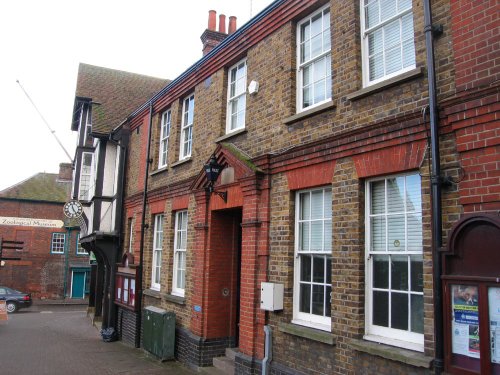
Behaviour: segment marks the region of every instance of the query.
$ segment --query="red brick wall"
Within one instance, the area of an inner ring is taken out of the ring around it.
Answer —
[[[466,90],[489,84],[498,80],[500,76],[500,38],[499,34],[500,26],[500,19],[498,15],[500,11],[500,3],[495,0],[478,1],[462,0],[451,0],[451,6],[453,43],[455,62],[456,85],[458,91]]]
[[[64,279],[66,275],[66,290],[69,295],[71,283],[71,271],[65,272],[65,254],[51,254],[51,246],[52,234],[58,232],[67,233],[66,228],[51,228],[14,226],[0,225],[0,236],[5,240],[13,240],[24,241],[22,251],[10,250],[4,250],[3,255],[9,257],[20,257],[21,261],[6,261],[5,267],[0,268],[0,284],[24,291],[32,293],[33,298],[63,298],[64,286]],[[0,200],[0,216],[48,219],[53,220],[64,220],[62,204],[55,204],[17,201]],[[71,231],[71,238],[67,237],[69,252],[68,264],[79,262],[88,264],[88,257],[76,256],[76,231]]]
[[[459,184],[460,202],[463,206],[466,213],[481,211],[490,211],[500,209],[500,111],[499,94],[494,92],[481,98],[462,102],[446,109],[447,120],[455,132],[457,150],[459,153],[462,170],[459,176]]]

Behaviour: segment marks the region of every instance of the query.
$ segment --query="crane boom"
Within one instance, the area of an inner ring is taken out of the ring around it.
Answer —
[[[55,133],[55,130],[52,129],[42,114],[29,95],[19,81],[20,80],[16,80],[16,81],[24,93],[35,109],[47,127],[58,143],[65,153],[69,159],[71,163],[73,162],[72,158]]]

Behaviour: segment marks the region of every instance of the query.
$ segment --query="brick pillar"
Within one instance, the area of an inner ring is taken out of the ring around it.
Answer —
[[[240,329],[239,348],[242,353],[260,359],[264,358],[264,333],[263,328],[266,323],[264,311],[260,309],[260,283],[267,280],[267,273],[269,226],[269,186],[266,180],[260,180],[254,176],[252,178],[240,182],[244,198],[242,230],[242,260],[240,302]]]
[[[361,339],[364,331],[364,237],[363,233],[364,221],[364,191],[359,181],[353,161],[349,158],[337,161],[332,185],[333,197],[333,204],[332,208],[333,220],[332,286],[332,332],[337,338],[335,356],[336,354],[334,373],[343,374],[354,374],[354,370],[352,360],[354,356],[349,346],[348,340],[352,338]]]
[[[208,224],[207,196],[205,190],[201,190],[195,193],[196,207],[196,211],[194,219],[195,237],[193,260],[193,267],[191,272],[192,290],[192,303],[193,309],[191,317],[191,332],[199,336],[203,336],[203,330],[205,318],[205,309],[206,305],[205,300],[207,296],[206,280],[204,275],[206,262],[206,251],[208,236]]]

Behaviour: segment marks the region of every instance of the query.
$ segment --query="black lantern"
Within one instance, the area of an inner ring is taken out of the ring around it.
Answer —
[[[222,192],[214,191],[214,184],[217,180],[223,168],[223,166],[217,163],[215,155],[212,155],[208,163],[204,165],[204,169],[207,179],[209,183],[207,190],[209,193],[213,193],[219,196],[227,203],[227,192]]]

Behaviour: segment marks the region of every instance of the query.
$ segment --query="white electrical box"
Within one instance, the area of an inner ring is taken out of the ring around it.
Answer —
[[[267,282],[261,282],[261,304],[260,308],[264,310],[270,311],[274,311],[283,310],[284,286],[284,284],[271,283]]]

